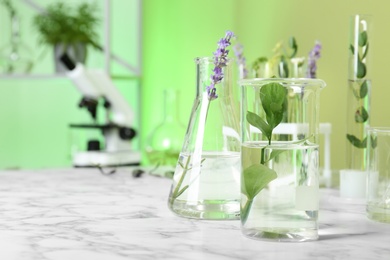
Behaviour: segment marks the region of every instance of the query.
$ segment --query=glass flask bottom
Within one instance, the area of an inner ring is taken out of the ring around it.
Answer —
[[[367,206],[367,217],[372,220],[385,223],[390,223],[390,206],[388,205],[384,205],[384,203],[383,202],[381,206],[379,203],[371,203],[369,202]]]
[[[242,229],[243,235],[249,238],[258,240],[262,240],[286,242],[298,242],[313,241],[318,240],[319,236],[318,233],[318,229],[308,228],[293,229],[279,228],[276,227],[272,228],[264,227],[266,228],[256,227],[258,228],[246,229]]]
[[[169,204],[169,208],[177,215],[183,217],[198,219],[211,220],[236,220],[240,219],[240,200],[206,200],[195,202],[190,202],[176,199],[172,204],[173,205]]]

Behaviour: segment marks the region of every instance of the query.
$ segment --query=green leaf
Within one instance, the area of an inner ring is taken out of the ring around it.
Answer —
[[[377,137],[375,137],[371,136],[370,141],[371,139],[371,146],[374,150],[377,146]]]
[[[260,63],[263,63],[268,62],[268,58],[266,57],[261,57],[256,60]]]
[[[360,88],[360,98],[365,98],[368,92],[368,84],[366,79],[361,85]]]
[[[295,48],[297,48],[297,45],[295,37],[293,37],[293,36],[289,38],[289,46],[294,49]]]
[[[366,67],[364,63],[362,63],[358,58],[357,75],[356,73],[357,78],[361,78],[365,77],[366,73]]]
[[[363,123],[367,121],[369,116],[367,110],[362,106],[358,108],[355,113],[355,122],[359,123]]]
[[[364,138],[363,141],[362,141],[355,136],[353,135],[347,134],[347,138],[353,146],[357,147],[358,148],[366,148],[367,138]]]
[[[361,143],[361,147],[359,148],[366,148],[367,146],[367,137],[365,137]]]
[[[351,49],[352,54],[354,54],[354,46],[351,44],[349,47],[350,51]]]
[[[365,58],[368,52],[369,46],[368,42],[367,44],[364,51],[362,58],[362,60]]]
[[[268,162],[275,158],[276,157],[280,154],[286,151],[284,150],[273,150],[267,159],[264,163]]]
[[[272,130],[281,122],[283,118],[283,114],[285,110],[286,103],[285,102],[287,94],[286,90],[281,84],[275,83],[269,83],[265,85],[260,89],[260,97],[266,116],[267,121]]]
[[[366,45],[367,44],[367,40],[368,38],[367,33],[366,31],[362,31],[359,35],[358,42],[359,46],[362,47]]]
[[[265,57],[260,57],[254,61],[252,65],[252,67],[254,70],[258,70],[260,68],[260,64],[263,63],[269,62],[267,61],[269,60]]]
[[[289,42],[289,47],[292,48],[293,51],[289,58],[291,58],[295,57],[296,54],[298,50],[298,48],[295,37],[290,37]]]
[[[175,199],[181,195],[183,193],[184,193],[185,190],[188,189],[189,185],[184,186],[175,196]]]
[[[249,111],[247,111],[247,113],[246,118],[249,123],[250,124],[255,127],[259,129],[267,138],[269,140],[271,139],[272,133],[272,129],[261,117],[256,114]]]
[[[243,178],[241,186],[241,192],[247,196],[248,200],[253,200],[255,196],[273,180],[277,178],[277,175],[275,171],[261,164],[255,164],[243,170]]]

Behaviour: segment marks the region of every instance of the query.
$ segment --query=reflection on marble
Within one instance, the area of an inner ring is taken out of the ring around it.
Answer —
[[[172,215],[167,206],[167,199],[171,183],[170,179],[147,175],[137,178],[132,177],[132,169],[121,169],[112,175],[103,175],[96,169],[50,169],[46,170],[0,171],[0,260],[77,260],[174,259],[214,259],[301,259],[390,259],[390,225],[374,222],[366,218],[362,201],[341,200],[336,190],[322,190],[320,209],[320,241],[297,243],[266,242],[249,239],[241,234],[239,221],[203,221],[187,219]]]

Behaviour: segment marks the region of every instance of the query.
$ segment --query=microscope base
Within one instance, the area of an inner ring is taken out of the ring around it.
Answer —
[[[140,165],[141,160],[141,156],[140,152],[134,151],[119,151],[115,152],[97,151],[85,151],[83,152],[78,152],[74,154],[73,159],[73,166],[76,167],[112,167],[127,166],[131,166]]]

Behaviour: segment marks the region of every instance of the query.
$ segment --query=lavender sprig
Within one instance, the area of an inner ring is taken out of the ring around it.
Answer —
[[[239,43],[234,46],[233,45],[233,50],[237,59],[237,61],[238,65],[242,67],[242,71],[240,71],[240,79],[242,78],[246,78],[248,72],[246,66],[246,59],[243,54],[243,46]]]
[[[320,52],[322,47],[321,43],[318,41],[316,41],[315,45],[311,51],[309,53],[308,61],[308,65],[306,75],[309,78],[316,78],[316,74],[317,66],[316,62],[321,56],[320,57]]]
[[[214,57],[214,64],[215,66],[213,70],[213,74],[211,76],[211,84],[206,87],[206,88],[208,95],[208,99],[211,100],[218,98],[218,94],[217,96],[216,91],[215,85],[219,83],[220,83],[223,78],[224,75],[222,69],[224,67],[227,65],[228,58],[227,57],[229,52],[230,51],[226,48],[231,45],[231,41],[230,43],[231,38],[235,37],[234,33],[230,31],[226,31],[225,37],[220,39],[218,42],[218,46],[217,50],[213,53]]]

